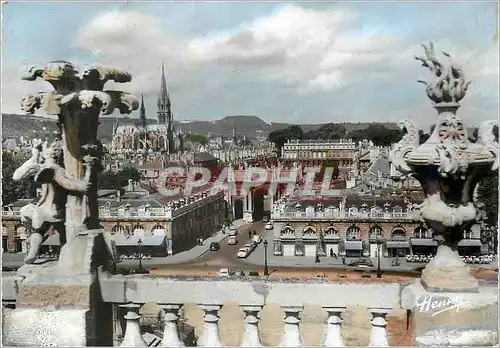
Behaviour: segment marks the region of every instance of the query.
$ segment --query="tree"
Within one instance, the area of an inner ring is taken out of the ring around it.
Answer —
[[[201,134],[188,134],[185,138],[186,141],[189,141],[193,143],[197,143],[201,145],[205,145],[209,142],[208,141],[207,137]]]
[[[347,138],[349,138],[356,142],[363,140],[369,140],[373,142],[375,146],[389,146],[400,141],[404,134],[403,130],[397,129],[389,129],[382,125],[373,124],[364,129],[360,129],[352,131],[347,134]]]
[[[280,152],[283,146],[288,140],[299,139],[304,139],[304,133],[301,127],[297,125],[293,125],[286,128],[269,133],[268,138],[269,141],[274,143]]]
[[[7,151],[2,151],[2,204],[7,205],[12,203],[18,199],[29,198],[33,198],[36,193],[36,186],[34,182],[33,177],[29,178],[25,178],[19,181],[14,181],[12,177],[16,169],[22,165],[28,158],[26,155],[19,153]]]
[[[498,216],[498,171],[494,172],[490,172],[488,176],[484,177],[478,184],[477,193],[477,200],[484,210],[486,214],[486,223],[491,226],[497,226]]]
[[[347,131],[345,126],[341,124],[333,123],[329,123],[320,127],[319,129],[308,132],[304,135],[304,138],[311,139],[320,139],[331,140],[342,139],[346,138]]]
[[[130,167],[126,167],[116,173],[110,171],[102,172],[100,176],[99,183],[99,189],[112,189],[119,190],[128,185],[129,179],[135,182],[140,182],[142,179],[142,175],[137,169]]]

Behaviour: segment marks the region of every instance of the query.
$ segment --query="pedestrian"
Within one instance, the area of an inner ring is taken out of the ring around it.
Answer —
[[[334,255],[334,253],[333,248],[330,248],[330,257],[333,257]]]
[[[345,257],[343,255],[342,260],[344,266],[346,263]]]
[[[249,231],[248,233],[250,240],[252,237],[252,231]]]
[[[319,255],[316,255],[315,263],[320,263],[320,260]]]

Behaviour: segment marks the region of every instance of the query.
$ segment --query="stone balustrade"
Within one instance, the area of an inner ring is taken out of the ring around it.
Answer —
[[[221,328],[219,323],[221,310],[226,304],[237,303],[244,314],[244,319],[240,346],[255,347],[263,346],[259,325],[259,314],[266,305],[278,305],[283,313],[283,327],[279,346],[294,347],[307,345],[302,338],[301,315],[305,306],[314,306],[321,307],[326,315],[322,346],[344,346],[341,331],[342,317],[348,306],[365,306],[371,314],[371,333],[368,345],[375,347],[389,346],[386,330],[386,315],[395,308],[399,308],[400,284],[337,283],[333,281],[313,279],[309,281],[284,280],[257,278],[249,280],[197,278],[152,278],[148,276],[113,276],[100,282],[103,301],[117,304],[125,310],[126,328],[121,347],[148,346],[143,339],[139,324],[139,308],[146,303],[154,302],[164,310],[164,328],[161,346],[183,347],[178,330],[179,311],[185,303],[196,304],[203,312],[203,329],[197,341],[197,346],[214,347],[225,347],[220,334]]]
[[[419,220],[419,211],[403,212],[395,212],[373,213],[364,213],[360,212],[356,213],[352,212],[310,212],[287,212],[273,211],[271,217],[275,221],[295,219],[306,220],[338,219],[341,220]]]

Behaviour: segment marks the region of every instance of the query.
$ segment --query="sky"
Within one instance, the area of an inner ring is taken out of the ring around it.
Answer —
[[[25,94],[51,90],[51,86],[42,80],[31,82],[19,80],[22,73],[31,66],[57,60],[73,61],[81,73],[94,63],[129,70],[134,78],[131,83],[118,85],[121,90],[144,96],[147,118],[156,118],[156,100],[160,85],[161,62],[164,62],[174,118],[178,120],[214,120],[230,115],[256,115],[268,122],[309,123],[348,122],[395,122],[403,118],[412,118],[421,126],[430,126],[436,119],[436,113],[426,95],[424,85],[417,83],[418,79],[429,79],[430,73],[413,57],[424,54],[421,43],[433,41],[440,58],[442,51],[450,53],[472,82],[459,110],[469,127],[486,119],[498,119],[499,67],[498,40],[494,38],[499,17],[495,2],[418,2],[331,2],[178,2],[62,3],[36,3],[11,1],[3,6],[2,113],[21,113],[20,100]],[[117,89],[110,82],[109,89]],[[136,110],[131,117],[139,117]]]

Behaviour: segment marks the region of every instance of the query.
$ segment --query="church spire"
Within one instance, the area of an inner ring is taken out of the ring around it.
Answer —
[[[140,120],[141,126],[145,127],[147,126],[147,122],[145,108],[143,94],[141,94],[141,98],[140,113]]]
[[[170,96],[167,89],[164,65],[162,61],[161,68],[161,80],[160,93],[158,96],[158,124],[167,126],[168,153],[172,153],[175,152],[174,132],[173,125],[173,117],[172,113],[171,108]]]

